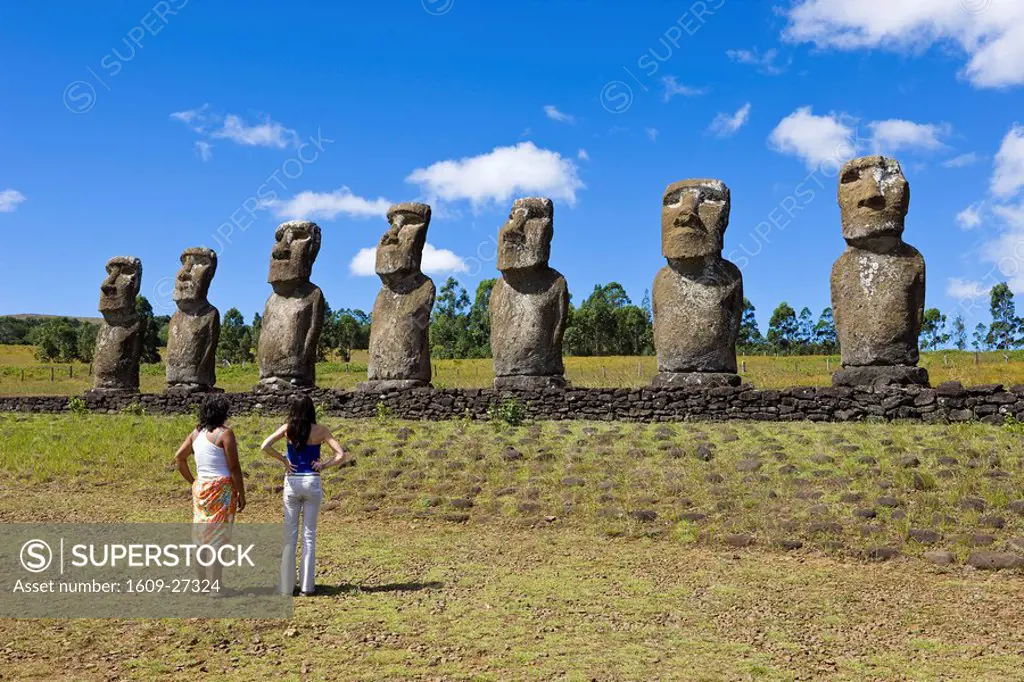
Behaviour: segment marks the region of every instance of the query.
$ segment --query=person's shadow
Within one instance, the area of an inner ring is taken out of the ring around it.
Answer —
[[[402,592],[415,592],[425,590],[436,590],[444,587],[444,583],[439,581],[430,581],[426,582],[415,582],[393,583],[378,585],[361,585],[346,583],[335,585],[317,585],[315,595],[334,596],[345,594]]]

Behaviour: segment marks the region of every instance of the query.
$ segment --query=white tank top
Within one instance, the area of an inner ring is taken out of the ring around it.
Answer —
[[[231,477],[224,449],[213,444],[206,435],[207,431],[203,429],[193,441],[193,451],[196,462],[198,478],[212,478]]]

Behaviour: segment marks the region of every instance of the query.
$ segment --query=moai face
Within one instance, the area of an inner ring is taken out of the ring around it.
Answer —
[[[411,274],[420,271],[421,259],[431,215],[430,206],[420,203],[408,202],[394,205],[387,211],[387,217],[390,227],[381,238],[377,248],[375,269],[377,274],[382,277]]]
[[[272,284],[282,284],[308,282],[311,276],[312,268],[319,251],[321,242],[321,229],[317,224],[306,221],[289,221],[278,226],[275,233],[275,243],[272,249],[271,260],[268,282]]]
[[[905,219],[909,206],[910,194],[909,185],[898,162],[882,156],[869,156],[852,160],[845,164],[841,170],[838,194],[841,211],[843,237],[848,241],[854,242],[875,237],[900,237],[903,231]]]
[[[664,193],[662,215],[662,249],[664,257],[671,260],[704,257],[720,253],[723,247],[723,237],[728,224],[730,208],[730,191],[721,181],[710,179],[692,179],[671,184]]]
[[[99,304],[99,310],[104,316],[111,315],[133,313],[135,309],[135,302],[141,288],[142,264],[138,258],[130,257],[114,257],[109,260],[106,265],[107,276],[101,286],[101,296]]]
[[[182,252],[180,259],[181,267],[176,278],[173,299],[177,304],[194,304],[207,302],[208,292],[217,267],[217,256],[213,250],[202,248],[189,248]]]
[[[497,267],[502,272],[529,269],[546,266],[550,256],[550,246],[553,233],[553,202],[546,198],[522,198],[515,200],[508,220],[499,232],[498,260]]]

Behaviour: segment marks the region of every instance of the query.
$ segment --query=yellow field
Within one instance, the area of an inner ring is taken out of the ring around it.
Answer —
[[[89,366],[84,364],[46,364],[37,362],[30,346],[0,346],[0,395],[68,395],[81,393],[90,387]],[[979,353],[977,359],[973,352],[941,351],[923,354],[921,364],[930,371],[932,385],[952,380],[968,385],[995,383],[1007,385],[1024,384],[1024,351]],[[839,356],[796,356],[790,357],[746,356],[740,358],[741,372],[745,381],[761,388],[780,388],[809,385],[830,385],[830,375],[839,365]],[[640,387],[648,385],[657,370],[655,357],[567,357],[565,361],[567,377],[576,387]],[[493,377],[491,359],[435,360],[433,385],[442,388],[490,387]],[[357,383],[366,379],[366,351],[355,351],[351,363],[335,362],[319,362],[317,370],[318,386],[337,389],[350,389]],[[258,381],[258,370],[254,364],[218,368],[218,385],[228,391],[247,391]],[[142,392],[154,393],[164,389],[164,365],[142,365]]]

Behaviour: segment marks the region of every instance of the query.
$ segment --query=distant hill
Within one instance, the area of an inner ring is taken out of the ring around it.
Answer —
[[[103,317],[90,317],[72,316],[54,315],[32,314],[15,314],[13,315],[0,315],[0,317],[5,317],[22,320],[41,320],[61,318],[65,317],[78,320],[82,322],[97,324],[102,321]]]

